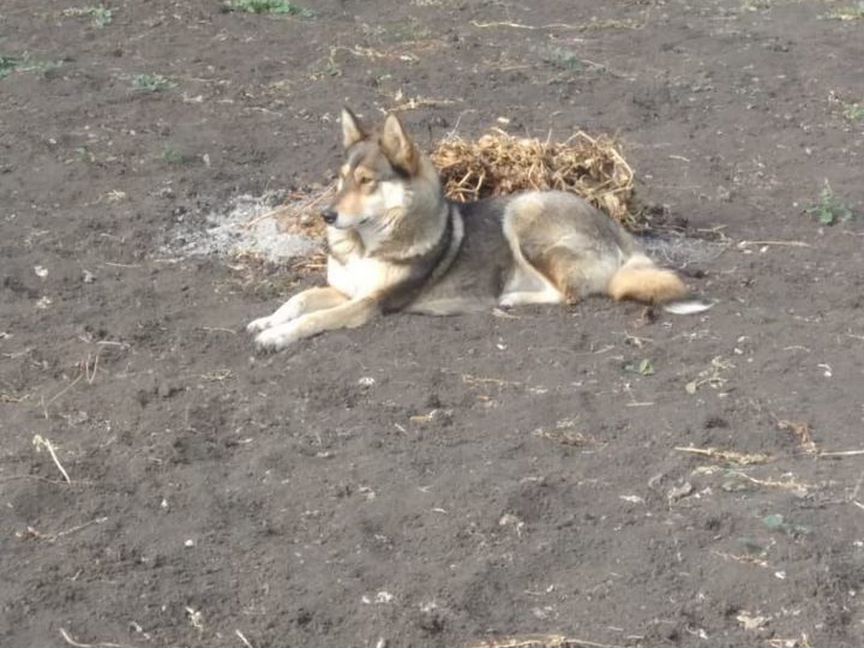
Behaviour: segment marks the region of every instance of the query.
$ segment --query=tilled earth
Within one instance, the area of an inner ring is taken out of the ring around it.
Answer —
[[[116,0],[92,11],[79,2],[6,0],[0,6],[0,332],[0,644],[6,646],[563,646],[859,646],[864,644],[864,363],[864,228],[843,210],[864,212],[864,21],[851,2],[761,0],[516,2],[449,0],[307,2],[314,15],[227,13],[218,1]],[[338,111],[345,102],[372,120],[398,106],[424,148],[452,131],[473,138],[506,118],[511,133],[564,139],[575,130],[616,133],[639,178],[639,199],[664,242],[651,246],[717,306],[701,316],[652,316],[637,305],[590,300],[570,310],[548,307],[439,319],[394,315],[357,330],[330,333],[269,356],[256,355],[242,327],[300,287],[322,282],[322,274],[232,257],[184,255],[180,239],[240,196],[311,189],[328,181],[339,162]]]

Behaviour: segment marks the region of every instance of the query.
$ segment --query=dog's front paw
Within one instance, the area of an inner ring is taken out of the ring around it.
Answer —
[[[252,334],[260,332],[265,330],[269,328],[273,325],[271,316],[266,316],[254,320],[247,325],[246,329],[248,333]]]
[[[293,327],[289,325],[282,325],[269,328],[258,334],[255,339],[256,348],[261,351],[277,351],[285,348],[299,339]]]
[[[513,308],[517,303],[515,295],[512,294],[502,295],[498,302],[498,307],[502,309],[508,310]]]

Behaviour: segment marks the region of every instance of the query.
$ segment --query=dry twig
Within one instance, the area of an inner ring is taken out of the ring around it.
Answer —
[[[742,240],[736,245],[740,249],[745,249],[751,245],[762,246],[777,246],[796,247],[807,248],[812,247],[812,245],[803,241],[791,241],[769,240]]]
[[[69,633],[62,626],[59,631],[64,640],[70,645],[79,648],[132,648],[127,645],[108,642],[88,643],[79,642],[73,639]]]
[[[768,455],[760,453],[747,454],[729,450],[722,450],[711,447],[707,448],[685,447],[675,447],[674,450],[676,451],[699,455],[727,463],[731,463],[741,465],[750,465],[767,463],[770,459]]]
[[[798,482],[793,479],[782,481],[768,479],[764,480],[752,477],[734,469],[731,474],[757,485],[791,491],[801,495],[806,495],[810,489],[815,486],[807,484]]]
[[[45,534],[30,526],[27,527],[26,533],[15,533],[20,537],[28,536],[34,538],[53,542],[59,538],[72,534],[91,526],[101,524],[107,521],[108,517],[101,517],[59,532],[51,534]]]
[[[859,456],[864,455],[864,450],[850,450],[848,451],[825,451],[819,452],[818,457],[839,458],[851,456]]]
[[[785,420],[777,420],[777,425],[780,430],[793,432],[798,441],[798,445],[804,453],[813,454],[817,452],[817,448],[815,443],[812,438],[811,430],[808,423],[804,422],[796,422]]]
[[[502,21],[482,23],[472,19],[471,24],[478,28],[490,28],[503,27],[516,29],[531,30],[560,29],[577,31],[578,32],[587,32],[604,30],[609,29],[625,29],[636,30],[644,27],[644,23],[628,20],[619,20],[612,19],[608,20],[593,20],[589,22],[572,24],[564,23],[553,23],[536,26],[519,23]]]
[[[37,434],[34,436],[33,441],[37,453],[41,451],[42,448],[46,449],[67,483],[71,484],[71,480],[67,472],[59,460],[55,451],[53,444],[48,440]]]
[[[468,648],[621,648],[620,646],[595,642],[582,639],[567,637],[563,635],[553,635],[533,635],[495,640],[491,639],[471,646]]]
[[[239,629],[235,629],[235,633],[247,648],[254,648],[250,641],[249,641]]]

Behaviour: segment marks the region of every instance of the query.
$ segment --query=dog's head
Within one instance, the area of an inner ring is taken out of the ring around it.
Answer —
[[[338,229],[348,229],[366,226],[373,228],[386,228],[409,213],[417,200],[438,199],[440,183],[430,160],[420,152],[395,114],[389,113],[379,131],[367,131],[348,108],[342,110],[342,129],[345,160],[339,171],[336,197],[333,203],[322,211],[322,216],[327,224]]]

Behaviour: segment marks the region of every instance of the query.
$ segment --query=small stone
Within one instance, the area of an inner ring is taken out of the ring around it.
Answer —
[[[694,488],[690,482],[685,482],[679,486],[674,487],[669,490],[667,494],[667,497],[670,502],[674,502],[690,495],[694,492]]]
[[[184,390],[183,388],[174,384],[167,382],[161,382],[158,386],[156,391],[159,396],[164,399],[167,399]]]

